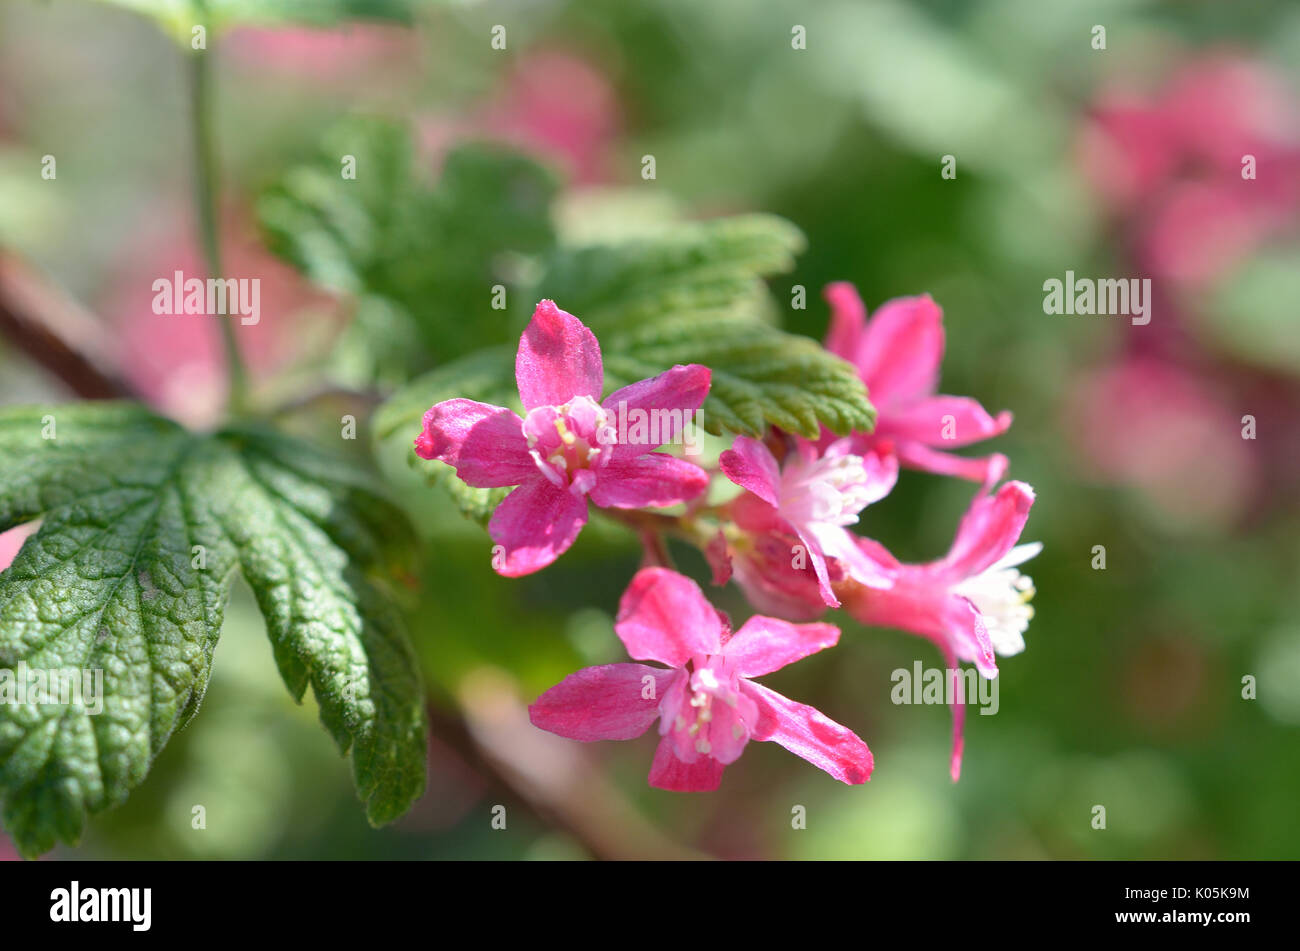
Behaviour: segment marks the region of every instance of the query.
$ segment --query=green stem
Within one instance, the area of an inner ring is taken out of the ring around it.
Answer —
[[[220,278],[223,274],[218,219],[219,174],[213,129],[214,121],[210,61],[214,50],[207,49],[190,52],[191,104],[191,120],[196,174],[194,196],[201,243],[209,278]],[[218,316],[225,352],[229,393],[229,410],[237,415],[245,408],[247,396],[247,372],[236,341],[234,322],[223,314]],[[208,43],[213,41],[209,32]]]

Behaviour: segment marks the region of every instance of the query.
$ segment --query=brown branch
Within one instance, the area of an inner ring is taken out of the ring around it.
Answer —
[[[123,382],[117,369],[120,365],[118,344],[103,324],[44,275],[11,251],[0,249],[0,333],[18,349],[57,378],[78,396],[90,399],[109,399],[131,396],[130,388]]]
[[[531,724],[526,707],[517,699],[515,682],[502,671],[483,667],[463,680],[458,696],[468,734],[496,776],[535,811],[572,836],[595,858],[619,860],[664,860],[703,859],[709,857],[667,838],[611,784],[581,744],[542,731]]]

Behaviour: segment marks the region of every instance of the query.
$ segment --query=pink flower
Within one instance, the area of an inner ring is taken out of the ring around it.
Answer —
[[[861,452],[888,441],[902,465],[919,470],[958,477],[991,486],[1005,474],[1008,459],[999,453],[983,458],[967,458],[935,450],[936,446],[956,448],[996,436],[1008,430],[1012,417],[1007,411],[992,418],[976,400],[935,394],[944,348],[942,312],[929,295],[893,299],[882,305],[868,323],[864,305],[854,287],[845,281],[829,284],[823,292],[833,311],[825,347],[855,365],[879,414],[873,433],[859,436],[856,451]]]
[[[732,635],[726,617],[713,608],[692,580],[664,568],[648,568],[638,572],[622,599],[615,629],[632,658],[665,664],[670,669],[640,664],[622,663],[582,669],[541,695],[529,710],[534,725],[568,738],[584,741],[636,738],[659,719],[661,739],[648,777],[651,786],[676,791],[716,790],[724,767],[739,758],[748,740],[772,740],[848,785],[867,782],[873,767],[872,755],[863,740],[811,707],[796,703],[751,680],[837,643],[840,631],[827,623],[799,625],[755,615]]]
[[[764,442],[742,435],[720,458],[721,469],[730,479],[767,505],[771,522],[766,532],[794,533],[804,551],[786,550],[791,572],[799,569],[795,564],[802,553],[814,571],[823,604],[838,608],[840,603],[832,589],[828,558],[838,559],[848,574],[863,583],[888,587],[889,581],[883,570],[856,545],[856,538],[846,527],[857,523],[860,510],[887,495],[897,481],[898,463],[894,455],[870,449],[864,456],[852,453],[853,439],[847,437],[833,441],[822,452],[805,440],[795,440],[795,449],[781,465]],[[741,502],[741,516],[752,526],[762,518],[761,513],[745,512],[750,503]],[[746,573],[757,567],[754,563],[738,568],[738,580],[744,586]],[[779,556],[773,560],[782,574],[786,573]]]
[[[238,62],[244,73],[300,77],[313,83],[352,87],[370,78],[372,85],[377,73],[387,78],[390,89],[395,76],[410,75],[418,70],[420,55],[419,41],[411,31],[400,26],[375,23],[350,23],[338,28],[241,26],[231,30],[224,42],[230,58]]]
[[[1157,276],[1199,288],[1228,272],[1265,241],[1291,228],[1300,198],[1300,161],[1295,107],[1283,80],[1267,68],[1231,54],[1214,54],[1189,63],[1154,96],[1137,95],[1128,88],[1111,89],[1100,95],[1080,136],[1081,161],[1093,187],[1131,226],[1140,264]],[[1243,158],[1253,155],[1257,178],[1243,179]]]
[[[516,377],[525,418],[506,408],[461,398],[437,403],[425,413],[422,432],[415,440],[416,455],[452,464],[465,484],[477,487],[519,486],[496,508],[489,522],[490,537],[503,548],[503,559],[493,559],[499,573],[511,577],[532,573],[550,564],[572,545],[588,517],[587,497],[599,507],[632,508],[673,505],[700,495],[708,485],[708,474],[693,464],[653,449],[680,436],[684,419],[700,407],[710,388],[710,369],[697,365],[679,365],[659,375],[614,391],[602,404],[603,364],[597,338],[576,318],[543,299],[521,337],[516,362]],[[660,442],[648,441],[636,434],[638,419],[663,419],[663,425],[639,427],[642,433],[658,432]]]
[[[474,104],[460,116],[434,115],[421,120],[418,125],[422,147],[436,165],[446,153],[457,142],[487,138],[542,156],[558,165],[575,185],[590,185],[610,180],[610,152],[622,125],[621,110],[613,84],[600,70],[580,57],[561,50],[542,50],[523,55],[517,66],[504,76],[499,89],[487,100]]]
[[[752,606],[760,612],[793,621],[812,621],[825,614],[828,606],[822,594],[820,581],[806,555],[807,547],[769,504],[747,492],[732,502],[727,510],[740,534],[723,543],[723,551],[709,551],[710,563],[714,568],[714,584],[723,584],[732,576]],[[838,561],[830,560],[826,566],[831,586],[843,580],[844,572]]]
[[[863,623],[906,630],[933,640],[941,650],[949,669],[956,670],[959,661],[973,662],[981,674],[990,679],[998,674],[994,654],[1013,655],[1025,650],[1024,633],[1034,612],[1029,602],[1034,592],[1031,580],[1017,571],[1017,566],[1040,552],[1041,543],[1016,545],[1035,497],[1032,488],[1015,480],[1002,486],[995,495],[979,494],[963,517],[948,555],[937,561],[918,565],[900,564],[874,540],[860,539],[859,544],[875,560],[893,567],[893,586],[884,590],[861,585],[843,585],[845,609]],[[954,702],[954,737],[951,768],[954,781],[960,774],[964,705]]]
[[[1240,413],[1232,404],[1239,399],[1205,371],[1191,372],[1170,361],[1131,355],[1079,377],[1066,403],[1063,423],[1072,434],[1082,476],[1132,486],[1142,493],[1154,514],[1170,528],[1228,531],[1258,499],[1264,473],[1250,443],[1240,438]],[[1258,398],[1244,405],[1260,406]]]

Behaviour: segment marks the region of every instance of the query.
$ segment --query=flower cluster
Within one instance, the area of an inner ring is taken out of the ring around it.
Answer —
[[[944,343],[942,312],[929,296],[895,299],[870,318],[853,286],[840,282],[825,289],[833,316],[825,347],[857,368],[879,413],[874,430],[810,439],[771,429],[760,439],[740,435],[710,468],[661,450],[677,441],[708,395],[712,375],[706,366],[680,365],[603,398],[603,360],[597,339],[580,320],[544,299],[521,337],[515,368],[523,416],[507,408],[458,398],[430,407],[415,443],[417,455],[452,465],[468,486],[514,487],[489,520],[497,572],[514,578],[546,567],[572,545],[589,515],[589,504],[637,529],[646,544],[646,564],[624,592],[614,630],[635,661],[581,669],[541,695],[529,710],[535,726],[581,741],[635,738],[657,721],[660,740],[648,780],[655,787],[685,791],[713,790],[750,739],[774,741],[847,784],[866,782],[874,764],[868,746],[850,730],[752,680],[839,642],[840,630],[817,619],[837,607],[864,624],[898,628],[934,641],[950,670],[971,662],[985,678],[997,676],[996,658],[1023,651],[1033,587],[1017,567],[1039,551],[1038,544],[1017,544],[1035,496],[1029,486],[1015,480],[998,486],[1009,465],[1000,453],[974,459],[948,451],[1006,432],[1011,414],[990,415],[976,400],[936,394]],[[856,531],[863,510],[892,491],[902,467],[959,477],[978,486],[947,555],[925,564],[900,563],[884,546]],[[659,536],[665,531],[699,545],[718,585],[733,580],[760,613],[735,630],[694,582],[669,568]],[[954,699],[953,779],[960,775],[964,707]],[[708,504],[708,488],[726,479],[740,491],[723,503]],[[656,426],[628,426],[637,415],[654,415]]]

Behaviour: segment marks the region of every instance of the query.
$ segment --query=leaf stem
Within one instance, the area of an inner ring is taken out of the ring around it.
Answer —
[[[213,49],[201,49],[190,52],[190,113],[195,165],[195,183],[194,196],[200,241],[209,278],[218,279],[223,273],[217,208],[220,185],[214,134],[215,111],[213,103],[210,59],[214,54]],[[218,315],[226,360],[230,412],[236,416],[245,409],[247,397],[247,372],[236,341],[234,323],[223,314]],[[206,42],[213,42],[210,31]]]

